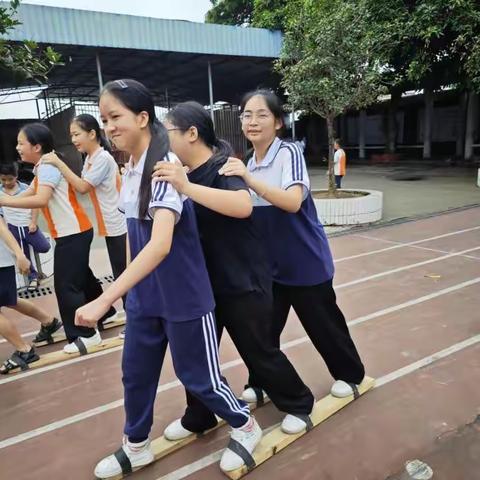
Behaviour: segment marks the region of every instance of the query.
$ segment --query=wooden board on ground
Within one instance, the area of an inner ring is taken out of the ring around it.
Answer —
[[[227,423],[222,419],[218,419],[219,421],[216,426],[200,435],[193,434],[183,440],[173,441],[167,440],[163,435],[155,439],[151,442],[151,445],[155,460],[153,461],[157,461],[191,443],[198,439],[203,437],[225,425]],[[121,474],[109,479],[112,480],[119,480],[125,477],[125,475]],[[254,411],[257,407],[256,403],[249,403],[250,411]],[[262,405],[268,403],[270,400],[267,396]],[[134,472],[139,470],[145,467],[133,468]]]
[[[29,369],[27,371],[54,364],[69,360],[80,356],[80,353],[75,353],[69,354],[60,350],[40,356],[40,360],[29,364]],[[123,339],[117,337],[103,340],[100,345],[87,348],[88,354],[110,349],[123,345],[124,341]],[[22,373],[22,371],[18,368],[10,371],[8,374]]]
[[[270,458],[307,433],[305,430],[299,434],[291,435],[281,431],[280,425],[264,436],[252,455],[257,467]],[[350,403],[354,401],[353,395],[345,398],[337,398],[330,395],[328,395],[315,403],[311,416],[313,427],[315,427],[327,419]],[[250,472],[245,465],[241,468],[230,472],[224,472],[227,476],[233,480],[239,479]],[[375,382],[373,378],[366,377],[360,386],[359,384],[358,390],[361,395],[373,388]]]
[[[61,342],[66,340],[65,332],[62,330],[52,335],[53,342],[49,343],[45,341],[39,343],[33,342],[34,347],[40,347],[49,345]],[[126,321],[125,315],[123,317],[117,320],[106,323],[102,331],[117,327],[121,327],[121,326],[125,325]]]

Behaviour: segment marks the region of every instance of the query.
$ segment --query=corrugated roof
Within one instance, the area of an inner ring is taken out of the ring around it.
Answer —
[[[23,23],[6,38],[15,41],[29,39],[44,44],[59,44],[132,49],[238,56],[274,58],[279,57],[282,41],[282,32],[261,29],[197,23],[179,20],[170,20],[109,13],[25,4],[21,4],[18,11],[18,19]],[[3,6],[8,2],[0,2]]]

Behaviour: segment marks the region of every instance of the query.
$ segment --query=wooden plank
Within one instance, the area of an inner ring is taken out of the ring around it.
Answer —
[[[224,420],[217,417],[218,423],[215,427],[199,435],[193,434],[181,440],[175,441],[167,440],[163,435],[155,439],[151,442],[151,445],[154,456],[154,462],[157,461],[191,443],[198,439],[203,437],[225,425],[226,423]],[[257,403],[248,403],[251,412],[257,408]],[[119,480],[125,477],[121,474],[109,479],[112,480]],[[267,396],[264,401],[264,404],[268,403],[270,400]],[[139,470],[145,467],[133,468],[134,472]]]
[[[52,335],[54,341],[50,343],[46,342],[46,341],[38,343],[33,342],[34,347],[40,347],[49,345],[61,342],[66,340],[65,334],[62,330]],[[105,323],[103,331],[114,328],[123,326],[126,322],[125,316],[122,318],[111,322]]]
[[[279,426],[264,436],[252,455],[257,466],[263,463],[307,433],[305,430],[298,434],[292,435],[284,433],[281,429],[279,424]],[[330,395],[328,395],[315,403],[311,416],[313,426],[315,427],[330,417],[350,403],[354,401],[353,395],[345,398],[337,398]],[[228,472],[224,472],[230,479],[235,480],[239,479],[249,473],[245,465],[239,469]],[[358,389],[360,394],[363,394],[374,387],[375,382],[373,378],[366,377]]]
[[[61,350],[42,355],[38,361],[29,364],[29,369],[27,371],[69,360],[80,356],[80,353],[67,354]],[[124,340],[117,337],[115,338],[107,339],[103,340],[101,344],[97,346],[90,347],[87,349],[88,353],[93,353],[114,348],[115,347],[123,345]],[[22,372],[18,367],[17,369],[12,370],[7,374],[20,373]]]

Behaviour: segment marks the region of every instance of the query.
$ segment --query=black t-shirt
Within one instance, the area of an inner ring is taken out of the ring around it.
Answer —
[[[251,218],[239,219],[222,215],[194,202],[200,237],[210,278],[215,295],[235,295],[254,291],[270,293],[271,289],[271,274],[263,244],[260,235]],[[229,177],[217,174],[227,159],[223,158],[217,159],[213,158],[197,168],[188,175],[190,182],[208,187],[227,190],[249,190],[242,177],[233,176]]]

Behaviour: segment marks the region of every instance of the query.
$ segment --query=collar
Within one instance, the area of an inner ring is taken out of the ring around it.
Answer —
[[[279,151],[282,144],[282,140],[277,137],[276,136],[274,140],[268,149],[266,155],[262,161],[257,165],[255,152],[251,158],[250,166],[249,170],[254,171],[260,168],[264,168],[268,166],[272,163]]]
[[[100,146],[94,153],[92,156],[87,156],[85,161],[91,165],[94,160],[100,153],[104,151],[104,148]]]
[[[130,157],[128,163],[126,163],[126,174],[127,176],[140,175],[140,177],[143,173],[146,158],[148,149],[148,147],[143,153],[140,158],[137,164],[135,165],[134,166],[132,157]]]

